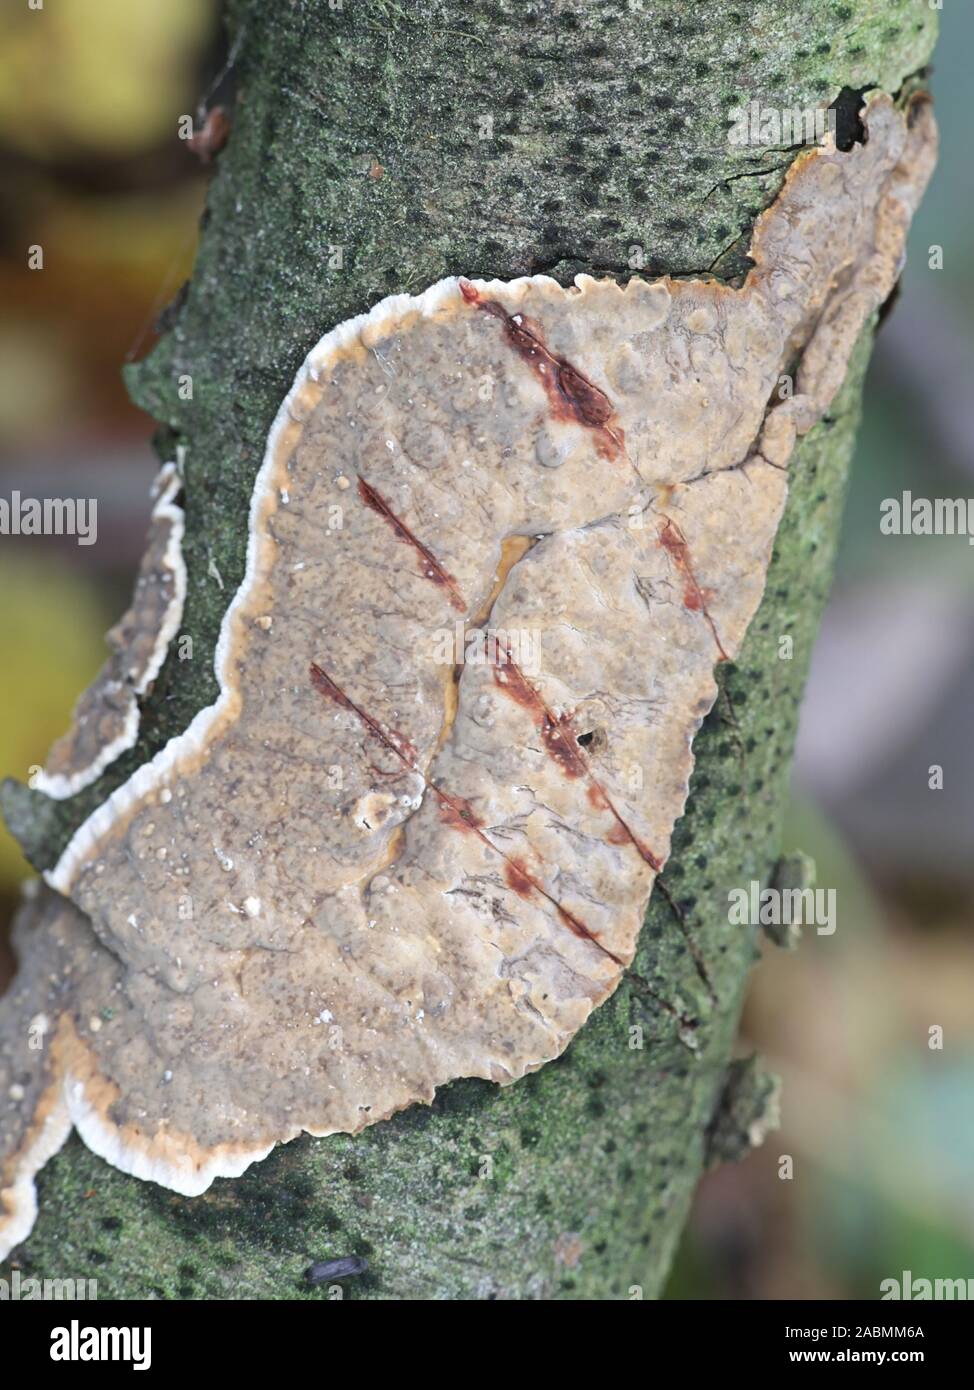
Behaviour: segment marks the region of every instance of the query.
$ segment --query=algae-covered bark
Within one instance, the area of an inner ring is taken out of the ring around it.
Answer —
[[[90,794],[58,805],[8,795],[8,804],[38,863],[48,863],[84,813],[214,695],[211,650],[223,611],[242,574],[249,495],[271,418],[306,350],[323,330],[394,290],[418,288],[448,273],[512,276],[545,268],[563,279],[579,268],[628,275],[634,258],[649,273],[739,270],[755,212],[773,197],[791,150],[765,157],[727,145],[728,110],[755,98],[765,106],[813,106],[874,83],[893,90],[928,58],[933,18],[925,3],[751,4],[744,10],[671,4],[509,5],[267,5],[241,0],[230,6],[238,86],[233,132],[213,185],[197,270],[173,331],[131,379],[134,396],[168,426],[165,447],[185,445],[188,590],[183,632],[193,638],[193,660],[170,659],[143,714],[141,746]],[[363,1253],[370,1271],[346,1283],[347,1297],[622,1297],[659,1292],[700,1168],[723,1084],[754,939],[727,921],[727,889],[772,872],[798,698],[828,579],[867,343],[841,396],[792,461],[792,490],[763,604],[741,656],[695,745],[698,761],[689,803],[631,975],[561,1059],[504,1091],[482,1082],[455,1083],[428,1109],[413,1109],[357,1137],[295,1142],[249,1173],[190,1201],[117,1174],[73,1142],[39,1179],[42,1215],[20,1258],[39,1273],[83,1268],[108,1296],[322,1297],[301,1280],[311,1260]],[[779,660],[779,636],[795,637],[795,659]],[[193,399],[180,399],[178,379],[191,375]]]

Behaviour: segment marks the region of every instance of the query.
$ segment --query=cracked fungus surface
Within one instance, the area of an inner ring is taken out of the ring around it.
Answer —
[[[740,291],[706,282],[491,282],[443,281],[420,297],[396,296],[327,335],[309,357],[277,419],[253,496],[247,575],[228,612],[215,662],[222,695],[83,825],[17,922],[20,973],[2,1007],[2,1163],[7,1247],[30,1227],[33,1174],[75,1124],[88,1144],[118,1167],[191,1195],[298,1134],[359,1130],[464,1075],[507,1082],[553,1058],[620,981],[687,793],[693,735],[715,697],[714,665],[736,653],[761,596],[794,443],[827,409],[861,325],[889,293],[901,266],[906,226],[933,163],[933,119],[924,99],[902,114],[882,97],[868,111],[868,142],[844,154],[827,147],[802,155],[754,234],[754,269]],[[779,392],[782,373],[795,373],[793,395]]]

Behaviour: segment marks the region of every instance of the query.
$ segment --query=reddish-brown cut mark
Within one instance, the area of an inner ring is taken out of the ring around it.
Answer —
[[[500,321],[510,345],[529,366],[545,390],[553,416],[560,420],[571,420],[592,431],[596,437],[598,451],[604,457],[616,460],[624,451],[624,436],[620,428],[609,423],[614,418],[614,409],[607,395],[566,360],[552,353],[545,344],[539,330],[529,324],[522,314],[509,314],[498,301],[485,298],[469,281],[461,279],[458,285],[464,300]]]
[[[510,888],[520,896],[525,898],[529,897],[534,887],[533,882],[523,863],[520,859],[509,858],[505,865],[505,878]]]
[[[198,157],[202,164],[208,165],[216,154],[226,145],[231,129],[231,122],[224,107],[218,105],[208,110],[202,125],[186,141],[187,148]]]
[[[402,735],[387,733],[377,721],[352,700],[316,663],[312,662],[309,667],[312,683],[317,690],[343,708],[356,714],[370,732],[411,770],[421,777],[427,789],[437,798],[444,821],[455,829],[472,832],[482,843],[505,861],[505,875],[513,873],[517,880],[541,896],[554,907],[561,921],[577,935],[588,941],[622,968],[626,963],[599,942],[597,936],[555,899],[527,870],[520,861],[511,858],[488,838],[482,827],[482,823],[464,798],[453,796],[431,782],[417,765],[415,750]]]
[[[468,304],[477,305],[481,302],[481,297],[479,292],[472,283],[460,277],[459,283],[459,287],[462,297]]]
[[[532,892],[540,893],[555,909],[560,921],[571,930],[573,934],[596,945],[600,950],[620,966],[624,964],[620,958],[599,943],[597,938],[581,920],[551,896],[538,882],[520,859],[505,856],[505,879],[509,887],[521,897],[527,899]]]
[[[382,768],[371,761],[368,765],[370,772],[377,778],[385,778],[398,779],[404,775],[401,770],[391,770]]]
[[[662,861],[652,850],[631,828],[618,813],[614,805],[600,784],[593,781],[588,788],[588,799],[596,809],[608,811],[617,821],[607,837],[608,842],[616,845],[631,844],[656,873],[662,868]]]
[[[561,921],[577,936],[583,939],[591,939],[591,934],[588,929],[575,915],[561,905],[556,903],[556,910]],[[602,948],[619,966],[623,965],[621,959],[604,948]]]
[[[683,605],[690,611],[701,612],[710,628],[720,655],[720,661],[730,661],[729,656],[723,647],[715,624],[706,606],[713,593],[701,588],[695,576],[686,539],[678,526],[669,518],[664,518],[664,524],[659,533],[659,542],[673,560],[684,580]]]
[[[473,809],[470,802],[464,798],[449,796],[445,793],[440,793],[439,813],[442,821],[456,829],[472,832],[480,831],[484,824],[482,820]]]
[[[511,657],[509,649],[497,651],[494,663],[494,679],[516,702],[532,714],[549,754],[569,778],[587,776],[588,770],[572,732],[570,720],[566,715],[559,719],[548,709],[539,693],[523,674]]]
[[[401,760],[410,771],[420,771],[416,765],[416,750],[409,739],[397,731],[388,732],[371,716],[345,694],[340,687],[313,661],[310,666],[310,674],[313,686],[322,694],[331,699],[342,708],[354,713],[377,739],[385,747]]]
[[[624,836],[623,841],[609,837],[611,843],[629,842],[656,873],[663,862],[631,829],[620,814],[605,789],[595,776],[573,732],[571,716],[565,715],[559,718],[550,710],[541,694],[514,662],[509,648],[497,648],[494,662],[494,679],[496,684],[532,715],[549,755],[569,778],[584,777],[588,783],[587,796],[594,808],[608,812],[616,821],[615,833]]]
[[[387,521],[397,539],[414,547],[425,562],[424,577],[449,590],[451,604],[456,611],[466,613],[467,606],[454,577],[448,573],[428,548],[416,537],[394,512],[380,493],[360,476],[358,486],[360,496],[364,504]]]

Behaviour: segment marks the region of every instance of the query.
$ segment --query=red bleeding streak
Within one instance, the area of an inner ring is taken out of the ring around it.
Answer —
[[[458,797],[450,797],[440,802],[440,817],[444,823],[456,829],[471,832],[480,831],[483,827],[483,821],[476,813],[468,800]]]
[[[411,744],[401,735],[387,733],[378,721],[356,704],[315,662],[310,663],[310,675],[314,688],[343,708],[356,714],[370,732],[403,762],[409,770],[417,773],[440,803],[440,815],[445,823],[453,828],[475,834],[482,843],[505,860],[505,875],[510,886],[522,896],[527,896],[529,890],[536,892],[554,907],[561,921],[578,936],[588,941],[623,968],[625,963],[600,943],[595,935],[577,918],[555,900],[518,860],[510,858],[484,834],[481,821],[464,798],[452,796],[428,780],[416,763],[416,753]]]
[[[361,499],[366,505],[389,523],[397,539],[412,546],[418,551],[424,562],[424,577],[439,585],[446,587],[450,593],[450,602],[456,611],[465,612],[467,607],[456,581],[445,569],[428,548],[417,538],[394,512],[381,494],[364,479],[359,476],[358,488]]]
[[[702,589],[695,576],[686,540],[679,528],[670,518],[666,518],[659,535],[659,542],[674,561],[684,580],[683,605],[690,611],[698,611],[702,613],[710,628],[719,652],[721,661],[729,661],[729,657],[722,645],[716,626],[707,608],[707,603],[713,596],[712,591]]]
[[[552,413],[556,419],[574,421],[593,431],[597,437],[599,453],[614,460],[624,452],[624,437],[621,430],[608,425],[614,414],[612,403],[603,391],[590,381],[570,363],[548,350],[538,328],[529,325],[524,316],[509,314],[498,301],[484,298],[470,282],[461,279],[458,285],[464,300],[500,321],[511,346],[529,366],[546,391]]]
[[[396,732],[387,733],[377,721],[348,697],[326,673],[315,663],[310,664],[310,674],[312,683],[319,692],[331,699],[342,708],[354,713],[383,745],[404,763],[409,770],[417,772],[415,748],[405,736]]]
[[[494,665],[494,682],[532,715],[548,753],[569,778],[584,777],[588,783],[587,796],[594,808],[607,811],[617,822],[609,837],[611,844],[630,843],[656,873],[661,869],[661,860],[631,829],[617,810],[605,789],[593,774],[573,732],[571,716],[566,715],[559,718],[549,709],[540,693],[517,667],[508,649],[499,653]]]

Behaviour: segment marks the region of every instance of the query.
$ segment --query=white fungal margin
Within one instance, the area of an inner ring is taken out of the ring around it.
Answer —
[[[14,1181],[10,1187],[0,1190],[0,1199],[7,1214],[0,1224],[0,1260],[6,1259],[9,1253],[28,1236],[36,1221],[38,1210],[35,1176],[48,1161],[58,1153],[70,1136],[73,1126],[63,1095],[59,1095],[36,1137],[22,1155]]]
[[[64,1104],[69,1117],[69,1127],[73,1125],[84,1143],[95,1154],[120,1171],[144,1181],[150,1181],[186,1197],[199,1196],[208,1189],[216,1178],[235,1178],[241,1176],[252,1164],[263,1160],[275,1146],[274,1142],[254,1148],[236,1151],[216,1149],[205,1160],[196,1161],[186,1152],[179,1163],[152,1156],[126,1140],[124,1131],[107,1122],[87,1097],[84,1085],[69,1072],[64,1079]]]
[[[122,731],[100,749],[96,758],[84,768],[72,774],[52,773],[42,769],[33,776],[31,787],[58,801],[68,799],[95,782],[116,759],[136,745],[140,723],[139,701],[157,677],[166,657],[169,646],[181,623],[186,594],[187,574],[182,549],[185,522],[183,509],[174,502],[182,487],[182,479],[178,466],[170,461],[162,467],[153,484],[152,494],[156,499],[151,515],[151,521],[166,520],[170,525],[162,566],[173,575],[173,593],[157,635],[155,645],[140,680],[133,686]]]
[[[256,476],[249,511],[245,574],[223,618],[214,656],[214,670],[220,692],[215,702],[200,711],[181,734],[175,736],[148,762],[144,764],[78,827],[54,867],[43,874],[50,886],[68,896],[78,868],[97,851],[99,841],[138,801],[162,787],[182,757],[202,754],[224,716],[231,712],[235,698],[232,646],[237,617],[257,580],[262,538],[260,528],[264,503],[280,500],[273,479],[282,434],[297,421],[294,411],[305,385],[317,381],[341,350],[354,346],[368,329],[374,331],[410,312],[427,318],[457,297],[459,277],[447,277],[417,296],[399,294],[386,297],[367,312],[343,322],[324,335],[306,357],[272,424],[262,463]],[[550,276],[534,276],[511,281],[472,281],[476,288],[487,291],[500,288],[510,291],[528,283],[554,282]]]
[[[50,773],[43,769],[34,774],[31,784],[32,788],[55,800],[66,800],[95,782],[116,759],[135,745],[140,721],[137,703],[133,700],[127,711],[122,732],[102,748],[96,758],[82,770],[74,774]]]

